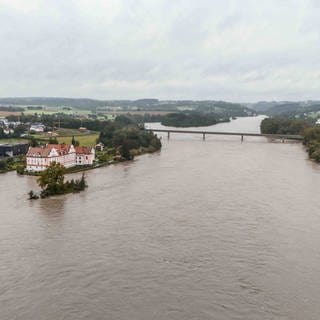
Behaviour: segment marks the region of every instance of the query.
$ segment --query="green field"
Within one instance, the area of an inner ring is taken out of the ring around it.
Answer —
[[[79,135],[75,136],[75,140],[78,141],[79,141],[80,146],[94,146],[96,145],[96,141],[99,135],[96,133],[92,134],[84,135]],[[61,143],[70,144],[72,139],[72,136],[64,136],[62,137],[57,137],[58,142]]]
[[[10,143],[8,144],[15,143],[28,143],[28,140],[27,139],[17,138],[12,138],[10,139],[0,139],[0,144],[5,144]]]

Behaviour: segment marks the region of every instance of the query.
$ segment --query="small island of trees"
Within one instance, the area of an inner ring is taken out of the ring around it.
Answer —
[[[39,195],[32,190],[29,193],[29,199],[33,199],[46,198],[55,195],[59,195],[78,192],[85,190],[87,188],[87,184],[83,173],[81,178],[76,180],[73,179],[69,181],[64,182],[65,176],[65,167],[58,163],[52,162],[46,170],[41,173],[37,181],[39,186],[41,187],[41,191]]]
[[[184,112],[178,113],[170,113],[166,115],[161,117],[161,124],[166,126],[181,127],[191,127],[208,126],[216,124],[222,122],[228,122],[231,120],[228,118],[221,118],[217,117],[217,114],[213,113],[208,113],[192,112],[188,113]]]

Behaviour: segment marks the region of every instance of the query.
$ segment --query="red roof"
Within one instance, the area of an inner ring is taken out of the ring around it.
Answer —
[[[79,147],[75,147],[76,153],[77,154],[91,154],[92,148],[88,147],[81,147],[77,146]]]
[[[69,153],[71,145],[65,144],[49,144],[48,143],[47,148],[50,148],[50,151],[53,147],[59,154],[60,155],[64,155]]]
[[[44,147],[37,147],[29,148],[27,155],[29,157],[48,157],[50,153],[53,148],[58,152],[59,156],[68,154],[70,150],[71,145],[61,144],[48,144]]]
[[[30,147],[28,151],[26,156],[29,157],[47,157],[50,153],[51,149],[50,148],[42,147]]]

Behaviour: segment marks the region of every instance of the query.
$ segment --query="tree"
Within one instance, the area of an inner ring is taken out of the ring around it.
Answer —
[[[133,159],[133,155],[130,152],[130,144],[129,140],[125,139],[127,140],[124,140],[120,148],[120,153],[123,158],[127,160],[131,160]]]
[[[72,139],[71,144],[74,146],[79,146],[79,141],[75,140],[74,136],[72,136]]]
[[[40,187],[45,191],[46,195],[59,194],[63,193],[64,191],[64,181],[65,167],[59,163],[53,162],[52,162],[48,168],[40,174],[40,176],[37,181]]]
[[[6,161],[2,160],[1,162],[0,160],[0,170],[5,170],[7,166]]]
[[[30,142],[31,147],[35,147],[39,146],[39,144],[37,140],[33,137],[31,137]]]

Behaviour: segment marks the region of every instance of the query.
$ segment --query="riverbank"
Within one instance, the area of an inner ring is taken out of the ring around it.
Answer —
[[[119,155],[114,156],[110,157],[105,161],[101,162],[96,162],[95,164],[86,166],[77,166],[69,168],[66,168],[66,174],[72,174],[96,169],[123,162],[129,162],[133,160],[134,158],[130,160],[124,158]],[[140,149],[134,149],[130,151],[133,157],[140,156],[145,154],[149,154],[154,153],[161,150],[161,148],[159,149],[142,148]],[[31,176],[38,176],[42,173],[40,172],[31,172],[25,171],[18,174],[24,175]],[[5,173],[10,171],[14,171],[16,169],[14,169],[4,172],[0,172],[1,173]]]
[[[268,143],[265,138],[249,138],[243,143],[231,136],[210,137],[204,142],[196,135],[176,135],[168,141],[163,134],[161,152],[137,157],[137,161],[130,161],[88,171],[86,175],[88,190],[75,195],[64,195],[36,201],[27,201],[27,193],[37,188],[36,177],[19,176],[12,172],[0,177],[1,221],[0,225],[1,281],[0,312],[0,319],[34,320],[40,318],[77,320],[90,318],[95,319],[188,319],[192,318],[229,320],[234,319],[319,319],[318,301],[320,282],[319,274],[320,228],[318,191],[320,187],[320,167],[309,160],[300,143]],[[217,125],[228,131],[256,131],[260,126],[250,118]],[[71,177],[66,179],[80,178],[80,173]]]
[[[277,134],[281,133],[292,134],[298,134],[302,135],[303,139],[303,143],[308,154],[310,159],[316,161],[314,162],[320,163],[320,126],[313,123],[309,121],[303,120],[283,118],[266,118],[261,123],[261,132],[269,134]]]

